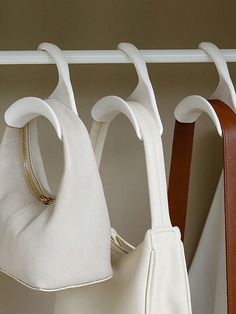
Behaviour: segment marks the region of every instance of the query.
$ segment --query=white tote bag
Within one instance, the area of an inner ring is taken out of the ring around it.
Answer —
[[[226,275],[225,236],[224,198],[224,184],[223,175],[221,175],[207,219],[193,260],[189,270],[189,278],[191,286],[191,290],[194,297],[192,301],[192,306],[195,314],[207,313],[216,314],[227,314],[227,290]]]
[[[145,150],[151,213],[151,228],[146,233],[143,242],[135,248],[122,239],[115,231],[112,235],[112,263],[114,275],[112,279],[102,283],[82,288],[62,291],[57,293],[55,310],[55,314],[74,314],[78,313],[89,314],[158,314],[191,314],[191,309],[189,288],[183,246],[180,237],[179,229],[171,226],[168,209],[165,172],[161,136],[156,122],[149,112],[142,106],[138,104],[130,105],[130,109],[137,120],[140,128]],[[94,123],[91,134],[99,161],[108,125],[107,123]],[[114,117],[118,112],[110,113]]]
[[[2,183],[0,190],[0,270],[30,288],[49,291],[90,284],[110,278],[112,274],[110,258],[110,226],[106,203],[93,149],[86,128],[77,114],[59,100],[52,97],[44,100],[34,97],[30,97],[18,101],[15,105],[44,105],[56,118],[62,134],[64,157],[64,168],[63,173],[56,197],[52,196],[47,181],[45,174],[38,143],[36,120],[33,120],[21,129],[7,127],[0,148],[0,179]],[[63,64],[58,66],[60,74],[64,71],[67,84],[71,89],[68,69],[62,57],[58,48],[53,45],[45,44],[44,49],[48,49],[53,56]],[[60,76],[57,92],[53,95],[60,99],[66,98],[66,86]],[[31,116],[35,116],[34,111]]]
[[[235,233],[236,219],[235,210],[236,196],[235,189],[236,167],[236,116],[234,111],[225,103],[217,99],[211,99],[203,102],[207,105],[207,110],[202,111],[209,114],[214,113],[215,118],[215,127],[219,126],[223,144],[223,174],[219,182],[213,202],[189,271],[190,284],[192,296],[192,305],[193,313],[215,313],[213,314],[235,313],[236,305],[235,301],[236,283],[235,279],[236,259],[236,250]],[[170,174],[169,196],[172,213],[172,219],[184,230],[186,222],[188,191],[190,169],[194,130],[194,123],[186,123],[184,113],[181,120],[185,122],[176,122],[172,155],[172,162]],[[197,112],[194,106],[193,105],[188,113]],[[185,102],[185,106],[189,108],[189,103]],[[197,113],[201,114],[201,108],[200,109]],[[185,171],[182,170],[184,165]]]
[[[236,98],[235,89],[224,57],[220,49],[215,44],[203,42],[199,46],[214,63],[218,72],[219,80],[216,88],[209,99],[194,95],[182,100],[176,108],[176,118],[183,123],[176,122],[172,155],[172,164],[170,174],[169,198],[173,221],[180,227],[183,235],[186,224],[189,179],[194,130],[192,123],[204,112],[208,114],[215,126],[218,133],[222,138],[223,146],[222,156],[223,160],[223,168],[202,233],[189,269],[189,277],[192,299],[192,310],[194,314],[223,314],[236,312],[236,293],[235,268],[236,262],[235,245],[236,241],[235,236],[235,200],[230,199],[235,196],[235,151],[235,134],[236,122],[235,118]],[[191,211],[195,214],[188,218],[187,222],[193,223],[198,211]]]

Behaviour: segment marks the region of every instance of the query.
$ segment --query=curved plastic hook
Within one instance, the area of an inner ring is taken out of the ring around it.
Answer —
[[[56,116],[53,112],[47,101],[58,101],[68,106],[74,113],[78,115],[75,101],[72,87],[70,79],[69,68],[67,63],[62,52],[58,47],[53,44],[47,43],[41,43],[37,49],[47,51],[52,58],[55,62],[58,70],[59,79],[56,87],[52,94],[45,100],[40,99],[36,97],[29,97],[23,98],[17,101],[11,105],[5,113],[5,120],[8,125],[12,127],[22,127],[32,119],[39,115],[43,115],[51,122],[55,129],[57,133],[59,138],[62,139],[62,132],[60,128],[60,124]]]
[[[122,43],[118,45],[119,49],[126,53],[129,58],[133,62],[137,72],[139,80],[138,84],[133,92],[126,101],[116,96],[108,96],[101,99],[96,103],[92,109],[91,113],[94,120],[98,122],[110,122],[120,113],[126,115],[131,122],[136,132],[138,138],[142,139],[141,131],[136,117],[132,109],[131,109],[133,105],[138,104],[144,107],[151,115],[157,123],[157,127],[162,135],[163,129],[160,117],[158,111],[154,93],[148,74],[147,68],[142,56],[138,50],[134,45],[127,43]]]
[[[199,118],[202,113],[205,113],[210,117],[214,124],[217,130],[218,134],[222,137],[222,131],[220,123],[218,118],[215,112],[210,104],[206,99],[202,97],[197,95],[192,95],[194,96],[189,96],[183,99],[177,106],[175,110],[175,116],[178,121],[184,123],[193,123]]]
[[[205,51],[213,61],[215,64],[219,77],[219,81],[218,85],[216,89],[210,98],[211,99],[218,99],[224,102],[231,107],[231,108],[235,113],[236,111],[236,98],[234,86],[231,79],[226,61],[220,50],[215,44],[208,42],[203,42],[199,44],[199,48]]]
[[[124,100],[117,96],[108,96],[101,99],[94,105],[92,109],[91,114],[94,120],[98,122],[111,122],[119,113],[123,113],[129,119],[133,126],[136,132],[137,136],[141,141],[142,137],[139,125],[137,120],[135,116],[128,103],[124,101]]]
[[[62,134],[60,125],[56,115],[47,102],[37,97],[27,97],[20,99],[11,105],[6,111],[4,116],[6,121],[8,125],[19,128],[23,127],[34,118],[41,115],[49,120],[53,126],[60,140],[62,140]]]
[[[208,42],[203,42],[199,44],[199,48],[204,50],[214,62],[218,72],[219,78],[219,82],[217,88],[209,99],[218,99],[224,102],[236,113],[236,98],[235,91],[229,72],[226,62],[220,50],[217,46],[212,43]],[[178,121],[186,123],[191,123],[196,121],[202,113],[206,113],[210,117],[214,124],[217,130],[218,134],[222,137],[222,131],[219,120],[217,116],[209,102],[204,98],[198,95],[194,95],[185,98],[178,104],[175,110],[175,116]]]
[[[135,89],[132,93],[128,98],[127,101],[135,102],[140,104],[144,106],[154,118],[156,121],[161,135],[163,132],[163,128],[161,120],[159,114],[155,96],[151,82],[148,73],[146,64],[141,54],[137,48],[133,45],[129,43],[121,43],[118,45],[118,49],[122,50],[128,57],[134,65],[138,75],[138,83]]]
[[[54,98],[58,100],[64,104],[69,106],[72,111],[78,115],[73,91],[70,78],[69,68],[65,58],[62,52],[56,45],[49,43],[42,43],[38,46],[38,50],[42,50],[47,52],[55,62],[58,70],[59,79],[56,87],[52,93],[49,97],[50,98]]]

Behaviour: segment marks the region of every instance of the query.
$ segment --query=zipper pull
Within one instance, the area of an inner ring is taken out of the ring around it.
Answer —
[[[40,195],[40,201],[45,205],[49,205],[53,203],[54,202],[54,198],[43,196],[45,195]]]

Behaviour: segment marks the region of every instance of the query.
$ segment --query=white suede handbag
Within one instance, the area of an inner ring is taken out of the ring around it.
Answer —
[[[137,135],[144,143],[150,200],[151,220],[151,228],[147,230],[143,242],[135,248],[113,231],[111,243],[112,251],[112,264],[114,275],[112,279],[92,286],[58,292],[56,299],[55,314],[148,314],[190,314],[191,310],[189,286],[183,247],[180,237],[180,233],[178,227],[172,227],[169,216],[164,162],[161,135],[161,125],[157,109],[153,106],[154,102],[153,93],[148,76],[145,64],[137,49],[129,44],[122,44],[118,47],[126,52],[135,65],[139,75],[139,84],[127,102],[116,96],[105,97],[96,104],[91,112],[95,121],[91,131],[91,136],[97,158],[99,164],[109,123],[117,114],[122,113],[126,115],[134,127]],[[139,92],[144,103],[140,104]],[[150,102],[146,102],[148,97]]]
[[[5,117],[9,125],[22,128],[6,128],[0,148],[0,178],[1,182],[0,197],[0,270],[30,288],[49,291],[90,284],[110,278],[112,274],[110,258],[110,225],[105,198],[90,138],[85,127],[77,113],[67,65],[60,50],[52,44],[42,44],[40,48],[47,51],[57,64],[59,75],[59,83],[52,95],[47,99],[43,100],[36,97],[29,97],[18,100],[7,111]],[[47,181],[38,144],[36,119],[31,119],[39,115],[43,115],[52,123],[63,143],[64,157],[64,170],[56,197],[52,196]]]

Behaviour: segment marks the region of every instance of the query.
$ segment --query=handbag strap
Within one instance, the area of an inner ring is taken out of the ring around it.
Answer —
[[[188,192],[190,175],[193,143],[194,129],[195,123],[181,123],[176,120],[175,124],[174,135],[172,150],[172,154],[169,179],[168,195],[170,211],[170,215],[172,223],[180,228],[181,234],[182,239],[184,239],[185,228],[187,207],[188,197]]]
[[[226,262],[227,284],[227,309],[228,314],[236,314],[236,207],[236,121],[236,115],[226,104],[219,100],[208,100],[216,113],[220,122],[222,130],[224,173],[224,199],[225,221]],[[184,235],[186,220],[187,208],[188,190],[190,173],[192,150],[194,131],[194,123],[181,123],[176,120],[174,135],[170,174],[168,196],[169,199],[170,213],[173,225],[179,226],[182,236]]]
[[[166,228],[171,227],[167,197],[167,190],[162,143],[161,135],[156,122],[150,113],[141,105],[137,103],[133,104],[129,104],[139,124],[144,145],[147,173],[149,193],[152,229]],[[98,165],[99,165],[109,124],[110,123],[94,122],[90,134],[94,149]]]

